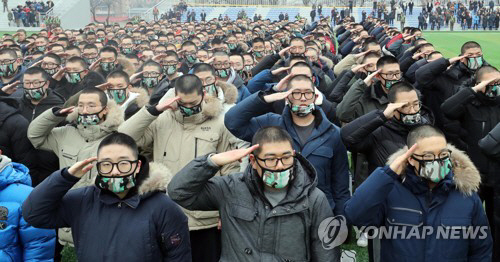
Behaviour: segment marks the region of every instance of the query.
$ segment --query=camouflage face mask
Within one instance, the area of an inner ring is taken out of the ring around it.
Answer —
[[[113,62],[101,62],[100,65],[101,69],[105,72],[110,72],[112,71],[116,68],[116,64]]]
[[[142,82],[144,87],[149,88],[154,88],[158,83],[158,78],[154,77],[145,77]]]
[[[16,73],[17,69],[18,68],[14,68],[14,63],[12,63],[8,64],[0,65],[0,76],[5,77],[10,77],[14,75]]]
[[[45,95],[45,89],[42,87],[34,89],[24,89],[24,93],[27,99],[34,101],[40,101]]]
[[[108,93],[109,97],[113,99],[117,104],[121,104],[122,103],[127,99],[126,90],[128,88],[124,88],[122,89],[108,89]]]
[[[97,174],[95,181],[95,185],[100,189],[102,190],[106,190],[110,191],[114,193],[121,193],[132,188],[136,186],[136,180],[134,176],[134,172],[129,175],[117,177],[110,177],[102,176],[101,174]]]

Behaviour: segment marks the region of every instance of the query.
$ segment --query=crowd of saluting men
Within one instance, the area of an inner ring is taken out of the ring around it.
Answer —
[[[0,54],[0,261],[59,261],[63,245],[74,246],[79,261],[340,261],[341,248],[328,248],[327,238],[318,229],[322,221],[342,215],[349,226],[396,227],[404,232],[425,227],[487,227],[482,238],[439,239],[435,232],[425,237],[368,239],[370,261],[491,261],[499,258],[500,229],[496,226],[500,216],[500,73],[489,61],[477,41],[464,42],[456,57],[444,57],[417,27],[394,28],[381,19],[368,17],[360,24],[348,16],[332,28],[329,17],[309,24],[305,19],[280,21],[240,19],[233,21],[179,22],[175,19],[120,25],[89,24],[83,30],[65,30],[59,27],[27,36],[24,30],[2,36]],[[369,232],[361,232],[359,240],[366,242]]]

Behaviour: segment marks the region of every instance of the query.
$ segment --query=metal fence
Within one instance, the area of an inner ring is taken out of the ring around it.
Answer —
[[[325,7],[330,6],[348,6],[351,0],[189,0],[185,2],[189,5],[194,5],[199,6],[203,5],[238,6],[254,5],[269,6],[295,6],[300,7],[316,5],[316,6],[321,5]],[[353,0],[353,6],[368,6],[372,4],[373,0]]]

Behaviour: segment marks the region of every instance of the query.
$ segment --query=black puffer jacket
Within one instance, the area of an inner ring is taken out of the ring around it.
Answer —
[[[29,123],[20,113],[20,106],[17,100],[12,98],[0,98],[0,149],[2,153],[10,158],[15,162],[21,163],[25,165],[29,168],[33,168],[34,161],[31,161],[34,149],[27,137],[27,131]]]
[[[21,106],[20,108],[21,112],[20,113],[30,122],[37,117],[42,113],[47,110],[53,107],[60,107],[64,105],[65,101],[64,97],[50,89],[47,89],[47,97],[41,101],[37,105],[33,105],[29,99],[24,96],[21,98],[19,100]]]
[[[391,155],[406,145],[407,135],[414,127],[407,126],[395,118],[388,120],[383,113],[383,110],[375,110],[347,124],[341,128],[341,135],[343,142],[349,150],[366,154],[368,160],[370,173],[378,167],[384,166]],[[432,124],[434,119],[432,114],[427,108],[422,108],[421,112],[423,121],[422,124]]]
[[[80,83],[76,84],[71,84],[63,77],[60,82],[56,82],[56,86],[54,91],[61,95],[66,100],[67,100],[74,95],[84,89],[97,86],[106,82],[104,77],[98,73],[93,71],[89,71],[89,72],[83,79]]]
[[[500,121],[500,97],[489,98],[480,92],[476,93],[469,87],[462,87],[459,91],[444,102],[441,108],[446,117],[460,122],[462,128],[467,132],[466,136],[461,137],[467,145],[467,153],[481,173],[483,185],[492,186],[499,182],[497,164],[494,158],[489,157],[483,153],[478,144],[479,140],[485,137]]]

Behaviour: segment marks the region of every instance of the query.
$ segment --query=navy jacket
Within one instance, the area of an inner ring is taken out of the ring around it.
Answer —
[[[92,186],[70,190],[79,179],[69,174],[66,169],[55,172],[35,188],[23,205],[23,215],[28,222],[37,227],[44,228],[54,228],[71,227],[77,255],[79,261],[187,261],[191,261],[191,253],[187,218],[179,207],[165,194],[167,179],[168,169],[158,164],[151,164],[151,173],[147,160],[141,156],[142,167],[140,172],[137,176],[137,186],[123,199],[119,199],[115,194],[100,190],[96,186]]]
[[[321,109],[315,110],[316,122],[315,128],[307,141],[303,147],[293,125],[291,113],[289,107],[285,107],[282,115],[271,113],[273,109],[271,104],[265,102],[260,96],[261,92],[257,92],[233,107],[226,113],[224,121],[226,126],[230,132],[238,138],[250,142],[253,136],[261,127],[272,126],[279,126],[287,130],[293,139],[293,146],[296,151],[301,154],[313,165],[317,172],[318,180],[318,188],[324,192],[335,215],[343,213],[343,204],[350,198],[349,187],[349,175],[347,159],[347,151],[340,138],[340,129],[329,121]]]
[[[480,177],[479,173],[470,160],[464,153],[449,145],[452,151],[451,158],[453,167],[451,172],[430,191],[426,180],[422,179],[415,174],[413,167],[408,166],[403,175],[399,176],[387,166],[375,170],[355,192],[350,200],[346,203],[345,210],[347,221],[357,226],[384,226],[388,231],[391,226],[393,231],[398,230],[399,235],[392,234],[393,239],[385,237],[381,239],[381,261],[388,262],[395,261],[416,262],[437,261],[441,262],[474,261],[492,261],[492,239],[487,219],[477,192],[480,182]],[[466,230],[477,230],[476,238],[467,239],[462,236],[465,232],[464,227],[470,227]],[[432,231],[428,227],[424,238],[409,234],[412,230],[422,236],[424,230],[423,226],[432,226]],[[389,162],[406,152],[406,148],[397,152],[390,158]],[[446,232],[459,236],[455,239],[446,238]],[[442,233],[438,239],[438,230]],[[401,240],[403,234],[408,237]]]

